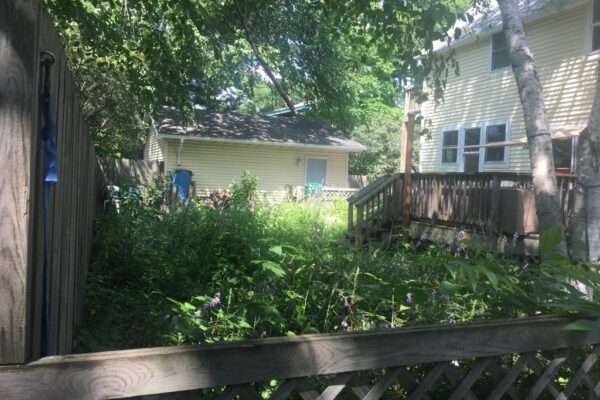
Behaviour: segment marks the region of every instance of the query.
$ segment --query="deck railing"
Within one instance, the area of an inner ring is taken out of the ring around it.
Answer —
[[[596,398],[600,395],[599,368],[594,366],[600,355],[600,331],[572,331],[563,329],[577,317],[544,316],[525,319],[492,321],[462,325],[442,325],[412,328],[396,328],[379,331],[272,338],[230,343],[129,350],[87,354],[48,357],[27,365],[0,367],[0,398],[8,400],[125,398],[135,396],[170,393],[160,398],[205,398],[236,399],[287,398],[320,399],[349,398],[370,399],[389,398],[428,399],[521,398],[534,399],[544,392],[557,399],[578,398]]]
[[[353,236],[356,243],[362,243],[364,239],[381,227],[398,220],[401,214],[400,206],[402,197],[402,174],[395,174],[383,176],[374,181],[363,189],[347,199],[349,205],[348,210],[348,233]]]
[[[409,220],[441,225],[478,229],[483,223],[495,233],[514,234],[515,230],[508,232],[508,227],[528,233],[536,233],[537,225],[532,188],[532,179],[530,174],[505,173],[417,173],[412,175],[410,209]],[[348,219],[348,234],[361,244],[374,230],[384,225],[399,222],[402,216],[402,194],[403,174],[381,177],[348,199],[349,204]],[[560,205],[563,212],[565,226],[569,226],[576,177],[569,175],[557,175],[559,189]],[[527,224],[520,220],[510,224],[499,221],[506,218],[519,219],[528,219]],[[521,191],[520,196],[506,196],[511,191]]]

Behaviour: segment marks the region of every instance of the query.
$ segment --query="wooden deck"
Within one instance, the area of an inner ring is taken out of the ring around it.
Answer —
[[[452,325],[389,329],[384,331],[312,335],[254,340],[219,344],[143,349],[65,356],[48,357],[27,365],[0,367],[0,398],[10,400],[123,398],[142,395],[165,394],[162,398],[177,399],[194,398],[212,388],[220,388],[216,393],[219,399],[261,399],[261,392],[271,399],[301,398],[306,399],[330,399],[339,398],[377,399],[384,398],[432,399],[523,398],[534,399],[543,394],[557,399],[578,398],[598,398],[600,394],[599,370],[594,366],[600,355],[600,331],[568,331],[563,328],[578,317],[545,316],[523,319],[492,321],[462,325]]]
[[[409,197],[405,199],[404,185],[406,180],[404,174],[398,174],[382,177],[348,199],[348,234],[357,243],[363,243],[393,228],[403,224],[403,220],[440,227],[465,229],[490,235],[529,236],[538,234],[536,214],[531,175],[512,173],[417,173],[411,175]],[[576,179],[573,175],[558,175],[557,179],[565,226],[569,226]]]

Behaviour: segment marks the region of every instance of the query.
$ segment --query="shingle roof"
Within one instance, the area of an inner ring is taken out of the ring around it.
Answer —
[[[180,121],[178,112],[173,107],[163,107],[157,112],[158,117],[156,126],[159,134],[170,135],[217,141],[235,141],[252,142],[265,144],[328,147],[359,152],[367,149],[361,144],[348,138],[340,131],[330,126],[320,122],[300,117],[264,117],[255,115],[231,112],[232,113],[221,113],[203,110],[195,110],[196,124],[185,126]]]

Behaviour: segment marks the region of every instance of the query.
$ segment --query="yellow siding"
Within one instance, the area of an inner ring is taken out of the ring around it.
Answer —
[[[266,194],[269,201],[281,201],[287,196],[285,185],[303,185],[305,176],[305,161],[307,157],[327,158],[327,185],[342,187],[347,187],[347,169],[348,153],[344,151],[335,151],[319,150],[297,147],[289,147],[247,144],[223,143],[189,140],[185,140],[180,156],[180,165],[177,165],[177,156],[179,148],[179,140],[166,140],[168,157],[165,163],[166,171],[173,171],[177,169],[187,169],[193,171],[193,180],[196,184],[197,196],[205,196],[216,189],[224,189],[228,188],[232,180],[240,178],[247,169],[251,175],[259,177],[259,189]]]
[[[164,152],[165,140],[157,138],[153,128],[151,128],[149,136],[146,144],[144,147],[144,160],[149,161],[164,161]]]
[[[440,140],[442,128],[455,125],[484,122],[488,120],[507,119],[511,121],[511,140],[525,137],[523,114],[511,68],[489,73],[490,37],[458,49],[456,55],[460,68],[460,77],[451,74],[448,80],[444,102],[436,107],[432,100],[423,105],[424,127],[430,129],[431,139],[421,138],[420,168],[422,172],[445,171],[455,171],[456,167],[441,167],[441,147]],[[584,6],[576,9],[564,10],[557,16],[551,16],[526,25],[530,48],[535,58],[539,77],[543,86],[550,126],[578,125],[588,119],[595,86],[595,69],[599,58],[588,57],[586,47],[589,25],[587,21],[588,7]],[[528,148],[513,146],[510,151],[509,171],[530,171]],[[486,168],[485,171],[504,170],[508,169]]]

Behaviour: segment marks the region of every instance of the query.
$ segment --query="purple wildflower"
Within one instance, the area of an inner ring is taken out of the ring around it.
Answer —
[[[410,293],[407,293],[406,298],[406,302],[409,304],[413,304],[413,298],[412,293],[408,292]]]
[[[445,295],[442,295],[441,298],[441,300],[444,305],[448,304],[449,300],[449,296]]]
[[[431,293],[431,297],[434,298],[436,297],[437,293],[436,289],[432,289]]]
[[[214,297],[205,307],[208,308],[213,308],[220,304],[221,300],[220,298],[221,294],[220,292],[217,292]]]

